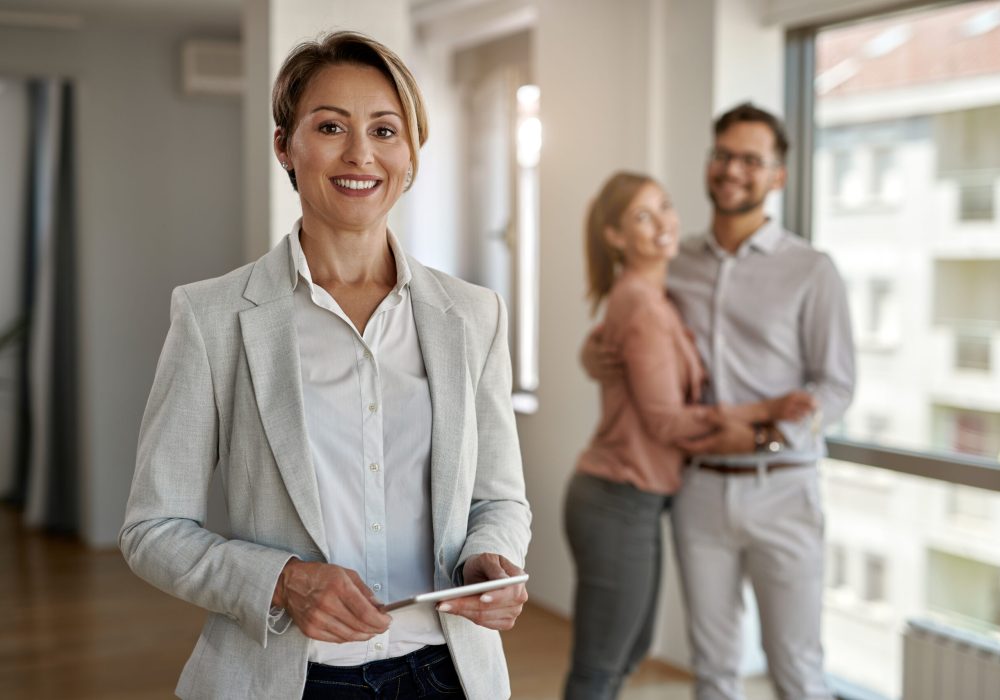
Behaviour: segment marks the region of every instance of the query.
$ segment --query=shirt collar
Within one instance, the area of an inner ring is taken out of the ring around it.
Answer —
[[[305,280],[310,288],[314,285],[309,267],[300,243],[301,217],[295,223],[289,235],[295,278],[293,282],[293,289],[296,287],[299,279]],[[391,293],[401,296],[409,286],[412,276],[405,252],[397,238],[391,231],[387,231],[387,240],[395,260],[397,276],[396,283]]]
[[[739,258],[746,257],[752,248],[766,254],[771,254],[777,249],[781,238],[781,227],[773,218],[768,218],[763,225],[742,243],[733,256]],[[704,236],[705,244],[708,249],[720,258],[730,255],[727,251],[720,246],[710,230]]]

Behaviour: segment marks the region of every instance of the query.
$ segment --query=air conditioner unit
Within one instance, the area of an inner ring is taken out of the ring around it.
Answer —
[[[182,86],[185,94],[194,95],[212,94],[217,95],[241,95],[244,90],[244,79],[242,47],[239,41],[201,40],[187,40],[182,47]]]

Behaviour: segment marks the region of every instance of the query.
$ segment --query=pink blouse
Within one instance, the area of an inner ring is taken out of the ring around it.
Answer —
[[[686,406],[694,387],[700,387],[704,374],[696,349],[687,334],[679,315],[662,288],[627,270],[616,281],[608,297],[604,325],[604,340],[617,348],[624,366],[622,375],[601,385],[602,416],[588,448],[580,456],[576,467],[579,471],[612,481],[629,483],[643,491],[666,494],[675,492],[679,487],[684,455],[673,443],[677,439],[691,437],[705,432],[703,425],[696,420],[690,407]]]

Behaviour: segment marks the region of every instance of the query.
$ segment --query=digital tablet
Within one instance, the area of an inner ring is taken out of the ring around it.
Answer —
[[[428,592],[378,606],[381,612],[389,612],[410,605],[422,603],[433,603],[465,596],[478,594],[526,582],[529,577],[527,573],[506,578],[495,579],[467,585]]]

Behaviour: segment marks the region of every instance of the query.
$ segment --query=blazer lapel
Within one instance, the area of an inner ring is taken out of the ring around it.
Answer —
[[[292,295],[295,276],[287,238],[255,264],[243,296],[258,305],[239,313],[244,345],[258,408],[265,433],[289,495],[302,522],[320,551],[326,556],[327,550],[318,486],[309,448],[305,424],[300,365]]]
[[[440,284],[427,269],[408,256],[412,276],[410,284],[412,305],[419,343],[427,373],[432,405],[431,484],[432,521],[436,551],[441,545],[443,533],[447,530],[451,507],[454,501],[454,486],[458,477],[466,415],[467,366],[466,362],[464,322],[457,316],[447,313],[453,302]]]

